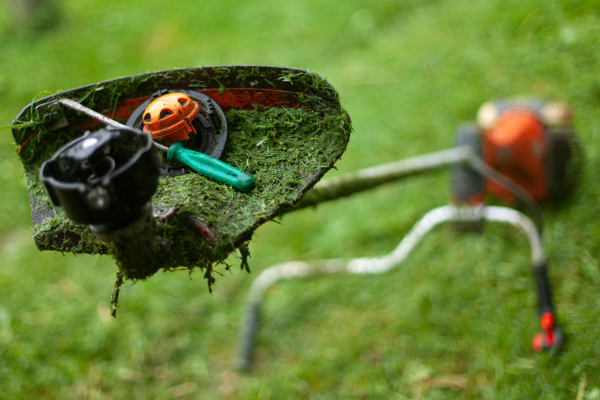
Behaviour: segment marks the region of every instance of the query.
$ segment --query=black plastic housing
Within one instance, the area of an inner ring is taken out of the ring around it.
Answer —
[[[42,182],[45,186],[55,207],[62,207],[65,213],[74,223],[104,226],[111,229],[118,229],[138,219],[142,213],[145,206],[157,190],[159,177],[159,159],[152,145],[152,139],[150,135],[139,130],[127,128],[114,129],[101,129],[94,133],[87,132],[83,136],[72,141],[56,152],[53,157],[42,164],[40,173]]]
[[[452,199],[456,204],[474,204],[475,199],[482,201],[485,188],[483,176],[468,165],[460,165],[452,168],[450,175],[450,184]],[[483,149],[480,132],[475,124],[468,123],[459,125],[455,139],[454,147],[466,146],[470,147],[474,154],[483,159]]]

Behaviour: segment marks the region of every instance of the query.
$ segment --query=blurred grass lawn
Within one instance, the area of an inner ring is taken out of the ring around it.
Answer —
[[[147,71],[202,65],[257,64],[308,68],[326,77],[338,89],[356,127],[347,152],[332,175],[451,146],[457,124],[473,118],[480,103],[498,96],[523,94],[567,101],[575,108],[577,126],[587,153],[586,169],[576,199],[564,207],[546,209],[548,250],[558,313],[569,342],[558,357],[534,354],[529,343],[538,329],[526,240],[510,228],[490,225],[483,236],[456,233],[449,227],[439,228],[423,242],[400,269],[377,277],[330,277],[281,283],[268,292],[258,338],[255,368],[250,374],[237,374],[232,367],[247,288],[262,268],[286,260],[377,255],[389,252],[422,214],[447,202],[447,173],[433,174],[284,217],[282,225],[268,224],[258,230],[252,245],[251,276],[238,270],[219,279],[211,296],[199,274],[161,273],[147,281],[123,288],[118,319],[107,316],[115,269],[110,257],[63,255],[37,252],[31,237],[27,192],[9,130],[0,132],[0,374],[0,398],[138,398],[350,399],[355,398],[600,399],[600,296],[600,221],[599,153],[594,144],[600,137],[600,3],[593,0],[483,0],[281,1],[168,3],[155,1],[59,0],[63,16],[55,28],[37,35],[14,32],[5,3],[0,5],[0,127],[42,91],[51,92]],[[435,377],[455,382],[448,387]]]

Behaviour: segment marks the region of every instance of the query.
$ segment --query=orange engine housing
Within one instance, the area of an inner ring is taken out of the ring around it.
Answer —
[[[545,168],[545,164],[548,147],[545,137],[545,130],[543,125],[531,110],[515,108],[501,114],[496,124],[485,132],[483,143],[483,153],[485,162],[500,173],[508,177],[527,190],[535,200],[541,202],[547,200],[549,194],[549,190]],[[510,202],[516,202],[516,196],[510,191],[491,180],[487,180],[486,184],[487,190],[500,198]]]

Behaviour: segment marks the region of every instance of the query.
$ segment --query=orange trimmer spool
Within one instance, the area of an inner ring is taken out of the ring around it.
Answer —
[[[162,140],[168,143],[183,142],[183,146],[190,150],[206,154],[219,160],[226,146],[228,135],[228,131],[225,113],[217,103],[210,97],[195,90],[182,89],[163,89],[154,93],[131,113],[126,125],[133,128],[143,130],[152,134],[155,140]],[[178,163],[174,164],[163,158],[160,166],[161,176],[176,176],[189,172],[189,168]],[[147,126],[153,121],[158,121],[157,125]],[[195,104],[199,107],[198,112],[195,111]],[[153,132],[148,128],[158,128]],[[156,136],[164,133],[168,136]],[[183,131],[180,137],[178,130]],[[187,119],[181,118],[189,114]],[[150,120],[148,124],[143,119]],[[172,116],[171,112],[177,115]],[[161,121],[161,112],[163,116]]]
[[[143,131],[150,133],[154,139],[162,139],[170,143],[188,140],[190,133],[196,133],[191,121],[197,116],[200,110],[199,104],[191,99],[191,97],[184,93],[168,93],[151,102],[144,111],[143,124]]]

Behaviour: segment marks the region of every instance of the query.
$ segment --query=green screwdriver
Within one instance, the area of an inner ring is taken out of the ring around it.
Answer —
[[[202,175],[222,183],[224,183],[242,192],[249,192],[254,188],[255,180],[253,176],[215,158],[208,155],[185,148],[181,142],[177,142],[168,147],[153,141],[155,147],[167,152],[167,159],[171,162],[179,162],[187,166]]]
[[[240,170],[211,156],[185,148],[181,142],[176,142],[169,147],[153,140],[153,145],[158,149],[166,152],[168,161],[173,162],[178,162],[187,166],[198,173],[214,180],[230,186],[239,191],[247,193],[253,189],[255,185],[255,178],[250,174]],[[69,99],[57,99],[60,104],[89,116],[109,126],[120,128],[131,128],[117,122],[84,106],[77,102]]]

